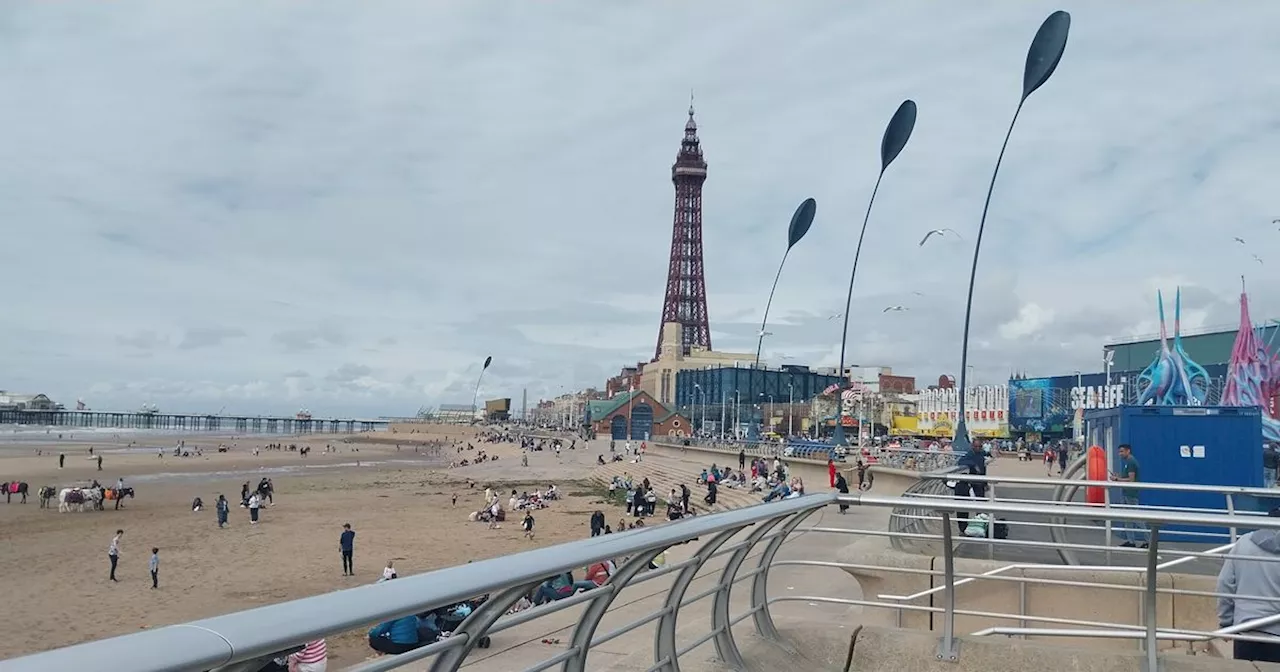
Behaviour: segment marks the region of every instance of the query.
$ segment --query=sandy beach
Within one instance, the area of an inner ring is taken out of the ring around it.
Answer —
[[[26,439],[5,437],[0,443],[0,480],[29,482],[31,494],[26,505],[0,502],[0,569],[11,608],[0,611],[0,659],[311,595],[377,580],[386,561],[393,560],[401,576],[587,536],[590,512],[603,506],[594,487],[585,484],[598,451],[530,452],[529,467],[521,467],[518,444],[479,442],[468,427],[424,427],[417,432],[303,437],[170,435],[141,442],[172,447],[179,438],[203,451],[202,457],[157,457],[155,447],[139,449],[134,435]],[[501,493],[544,489],[553,482],[566,497],[537,513],[536,540],[523,540],[516,518],[493,530],[466,517],[481,505],[486,485]],[[138,493],[119,510],[66,513],[40,508],[35,492],[44,484],[60,488],[97,479],[108,486],[121,477]],[[250,527],[247,510],[237,507],[241,483],[256,482],[265,475],[276,485],[275,505],[263,509],[260,524]],[[331,665],[351,665],[370,654],[360,631],[329,640]],[[343,577],[337,539],[345,522],[357,532],[355,547],[356,577]],[[107,547],[116,529],[123,529],[117,584],[108,582]],[[501,459],[465,467],[449,468],[449,462],[476,456],[474,451],[455,452],[459,441]],[[233,501],[229,528],[218,530],[212,506],[218,492]],[[151,590],[148,563],[152,546],[160,549],[160,590]],[[289,450],[261,450],[269,442],[312,446],[307,458]],[[194,514],[189,506],[196,495],[204,499],[206,510]],[[103,471],[87,453],[89,444],[103,457]],[[444,444],[437,456],[426,447],[434,441]],[[66,453],[66,468],[58,469],[58,454]],[[225,453],[215,452],[219,443],[235,447]]]

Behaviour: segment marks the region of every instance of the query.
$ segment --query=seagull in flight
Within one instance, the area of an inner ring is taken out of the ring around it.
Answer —
[[[899,305],[895,305],[884,308],[882,313],[893,312],[900,312],[909,310],[903,306]]]
[[[1252,254],[1252,258],[1260,264],[1263,264],[1263,260],[1256,254]]]
[[[762,338],[764,337],[774,335],[772,334],[774,333],[763,330],[762,330],[758,332],[758,337]]]
[[[957,232],[949,228],[941,228],[928,231],[920,241],[919,246],[923,246],[930,238],[930,237],[935,235],[944,236],[948,233],[953,234],[958,238],[962,237]]]
[[[829,321],[835,320],[835,319],[843,317],[843,313],[837,313],[829,316],[827,319]]]
[[[921,292],[917,291],[913,291],[912,294],[919,297],[923,297],[925,295]]]
[[[1246,241],[1242,238],[1238,236],[1237,236],[1233,238],[1234,241],[1240,243],[1238,244],[1245,245]]]

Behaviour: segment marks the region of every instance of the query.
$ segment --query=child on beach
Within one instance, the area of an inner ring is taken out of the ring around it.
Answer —
[[[533,532],[535,520],[530,511],[526,511],[526,513],[522,523],[522,528],[524,531],[524,537],[531,540],[535,537]]]
[[[384,581],[388,581],[399,577],[394,567],[394,560],[389,560],[383,572],[382,576]]]

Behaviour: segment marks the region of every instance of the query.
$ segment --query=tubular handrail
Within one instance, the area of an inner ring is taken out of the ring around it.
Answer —
[[[432,672],[455,671],[486,633],[497,631],[504,620],[513,625],[534,616],[500,617],[517,598],[549,577],[607,559],[629,558],[633,570],[665,549],[699,537],[708,537],[692,558],[672,568],[675,581],[660,611],[598,638],[590,636],[605,608],[593,608],[630,584],[620,570],[619,583],[572,599],[587,606],[571,646],[530,669],[545,669],[562,664],[567,672],[590,669],[585,660],[592,646],[654,620],[658,621],[654,669],[675,664],[693,646],[677,646],[674,628],[676,610],[694,601],[715,596],[711,633],[696,643],[714,641],[722,655],[736,656],[727,593],[735,583],[750,579],[751,611],[736,620],[752,617],[761,636],[778,639],[767,605],[793,597],[768,597],[766,581],[777,551],[793,530],[872,535],[870,531],[797,526],[808,515],[834,503],[936,512],[944,519],[943,538],[949,541],[952,515],[978,506],[990,514],[1054,515],[1065,519],[1106,519],[1147,523],[1153,529],[1147,567],[1124,571],[1143,571],[1148,577],[1144,598],[1153,601],[1158,590],[1152,575],[1177,563],[1156,563],[1160,525],[1174,524],[1225,527],[1241,525],[1240,515],[1218,513],[1108,509],[1077,505],[1017,505],[995,501],[945,500],[832,493],[816,494],[707,515],[641,530],[597,537],[402,578],[395,582],[363,586],[202,620],[69,647],[0,662],[0,671],[80,668],[94,661],[110,660],[115,665],[136,672],[206,670],[274,655],[316,638],[450,605],[483,594],[494,594],[459,627],[454,637],[407,656],[378,660],[363,669],[386,670],[435,653]],[[955,615],[977,613],[955,607],[957,577],[951,544],[945,544],[944,608],[828,597],[821,601],[943,613],[945,617],[944,641],[953,644]],[[734,554],[711,589],[684,595],[709,559],[722,553]],[[1093,622],[1023,615],[1020,620],[1070,625]],[[1260,518],[1247,522],[1250,528],[1280,529],[1280,518]],[[1149,614],[1145,634],[1149,643],[1161,635]],[[1197,636],[1235,637],[1227,628],[1219,634],[1193,633]],[[767,546],[757,557],[747,555],[760,542]],[[745,542],[727,543],[746,530]]]
[[[989,577],[998,576],[1012,570],[1051,570],[1069,572],[1075,571],[1122,572],[1140,573],[1146,571],[1145,567],[1129,566],[1111,566],[1067,565],[1040,563],[1012,563],[982,573],[979,577],[966,578],[955,581],[953,585],[958,586]],[[898,601],[911,601],[946,590],[948,586],[939,586],[909,595],[879,594],[877,598]],[[1198,556],[1176,558],[1157,565],[1157,570],[1163,570],[1198,559]],[[1205,551],[1208,554],[1218,554],[1228,552],[1237,545],[1233,543]]]
[[[921,480],[959,480],[978,483],[990,483],[1010,485],[1041,485],[1051,487],[1061,486],[1115,488],[1161,491],[1195,492],[1221,494],[1246,495],[1274,498],[1280,497],[1280,490],[1254,487],[1159,483],[1145,482],[1097,481],[1073,479],[1009,476],[1004,477],[988,475],[983,476],[957,473],[922,472],[920,476]]]

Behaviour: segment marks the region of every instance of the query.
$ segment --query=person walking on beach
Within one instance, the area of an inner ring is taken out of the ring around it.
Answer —
[[[738,460],[740,471],[744,471],[745,467],[746,459],[745,448],[741,448],[738,456]]]
[[[119,582],[115,575],[119,558],[119,546],[123,533],[123,529],[118,529],[115,535],[112,539],[109,546],[108,552],[110,568],[109,579],[112,582]]]
[[[152,549],[152,555],[149,561],[149,567],[152,583],[151,589],[158,589],[158,573],[159,565],[158,548],[154,547]]]
[[[101,455],[98,455],[96,459],[97,463],[97,471],[102,471],[102,465],[103,459]]]
[[[259,518],[259,511],[261,503],[258,494],[255,492],[249,496],[248,506],[250,515],[250,521],[251,525],[257,525]]]
[[[531,540],[535,537],[533,532],[535,520],[531,512],[527,510],[522,523],[522,528],[524,532],[524,537]]]
[[[218,499],[215,505],[218,527],[224,529],[228,522],[229,512],[229,503],[225,496],[219,493]]]
[[[350,523],[343,524],[343,531],[340,536],[339,544],[343,567],[343,576],[353,576],[354,572],[353,553],[354,541],[356,534],[352,529]]]
[[[63,469],[65,464],[65,453],[60,453],[59,458],[59,469]]]

